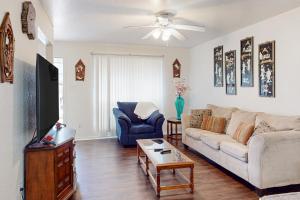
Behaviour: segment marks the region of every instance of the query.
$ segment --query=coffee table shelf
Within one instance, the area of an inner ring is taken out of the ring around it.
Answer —
[[[194,166],[194,161],[193,161],[182,153],[176,148],[172,145],[163,139],[161,139],[163,143],[159,144],[155,142],[151,139],[142,139],[137,141],[137,154],[138,162],[145,173],[149,178],[156,192],[157,196],[160,196],[160,192],[164,190],[169,190],[189,188],[192,194],[194,191],[194,176],[193,172]],[[175,173],[181,176],[187,183],[181,183],[174,185],[161,185],[161,170],[172,170],[174,176]],[[181,173],[178,169],[183,169],[185,168],[190,169],[190,174],[188,178]],[[168,149],[172,152],[168,154],[160,154],[160,152],[155,152],[154,149]],[[155,174],[154,176],[149,168],[150,163],[152,164],[155,170]]]

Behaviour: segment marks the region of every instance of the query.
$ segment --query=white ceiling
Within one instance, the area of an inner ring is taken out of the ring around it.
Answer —
[[[191,47],[209,40],[279,14],[300,6],[300,0],[40,0],[48,13],[54,24],[54,36],[55,40],[64,41],[94,41],[106,43],[153,45],[180,47]],[[153,23],[155,19],[153,14],[162,10],[172,10],[177,12],[175,23],[181,23],[191,25],[202,25],[206,26],[207,32],[203,33],[188,31],[181,31],[188,39],[184,41],[179,41],[173,38],[167,43],[151,38],[147,40],[140,39],[152,29],[147,28],[139,29],[125,29],[124,26],[145,25]]]

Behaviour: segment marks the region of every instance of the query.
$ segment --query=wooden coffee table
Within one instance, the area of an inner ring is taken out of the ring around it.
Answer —
[[[137,141],[137,154],[138,162],[141,166],[146,175],[149,176],[151,182],[156,192],[157,196],[160,196],[160,192],[163,190],[170,190],[186,188],[190,188],[192,194],[194,190],[194,178],[193,176],[194,162],[165,140],[163,139],[159,139],[164,143],[160,144],[153,141],[154,139],[141,139]],[[172,170],[174,175],[176,169],[181,169],[184,168],[190,168],[190,173],[189,178],[185,177],[179,170],[175,173],[180,175],[184,179],[186,183],[180,183],[176,185],[172,185],[164,186],[161,185],[160,174],[162,170]],[[162,154],[159,152],[153,151],[156,149],[170,149],[172,153],[166,154]],[[149,169],[149,163],[152,163],[155,169],[156,173],[155,178]]]

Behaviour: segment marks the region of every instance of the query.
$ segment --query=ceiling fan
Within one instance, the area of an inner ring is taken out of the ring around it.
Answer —
[[[156,20],[154,24],[141,26],[127,26],[124,28],[154,28],[154,29],[144,36],[142,39],[147,39],[151,37],[151,36],[156,39],[158,39],[161,37],[163,41],[167,41],[169,40],[171,36],[173,36],[179,40],[184,40],[187,38],[177,30],[185,30],[201,32],[205,32],[205,27],[203,26],[199,26],[187,25],[177,24],[173,23],[173,19],[176,14],[175,12],[169,11],[161,11],[155,14]]]

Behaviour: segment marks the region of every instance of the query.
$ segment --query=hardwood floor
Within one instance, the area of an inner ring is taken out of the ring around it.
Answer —
[[[144,174],[142,170],[137,163],[136,152],[136,148],[124,148],[114,139],[108,139],[104,140],[84,141],[78,141],[76,145],[76,150],[77,158],[76,162],[78,181],[78,188],[73,200],[147,200],[158,199],[155,194],[154,190],[148,179]],[[255,192],[232,176],[225,173],[197,154],[189,150],[185,150],[181,143],[178,148],[195,161],[194,178],[195,176],[195,191],[193,195],[186,190],[162,191],[160,199],[165,200],[177,199],[186,200],[257,200],[258,198]],[[169,184],[180,178],[172,176],[170,172],[166,171],[162,176],[163,182]]]

